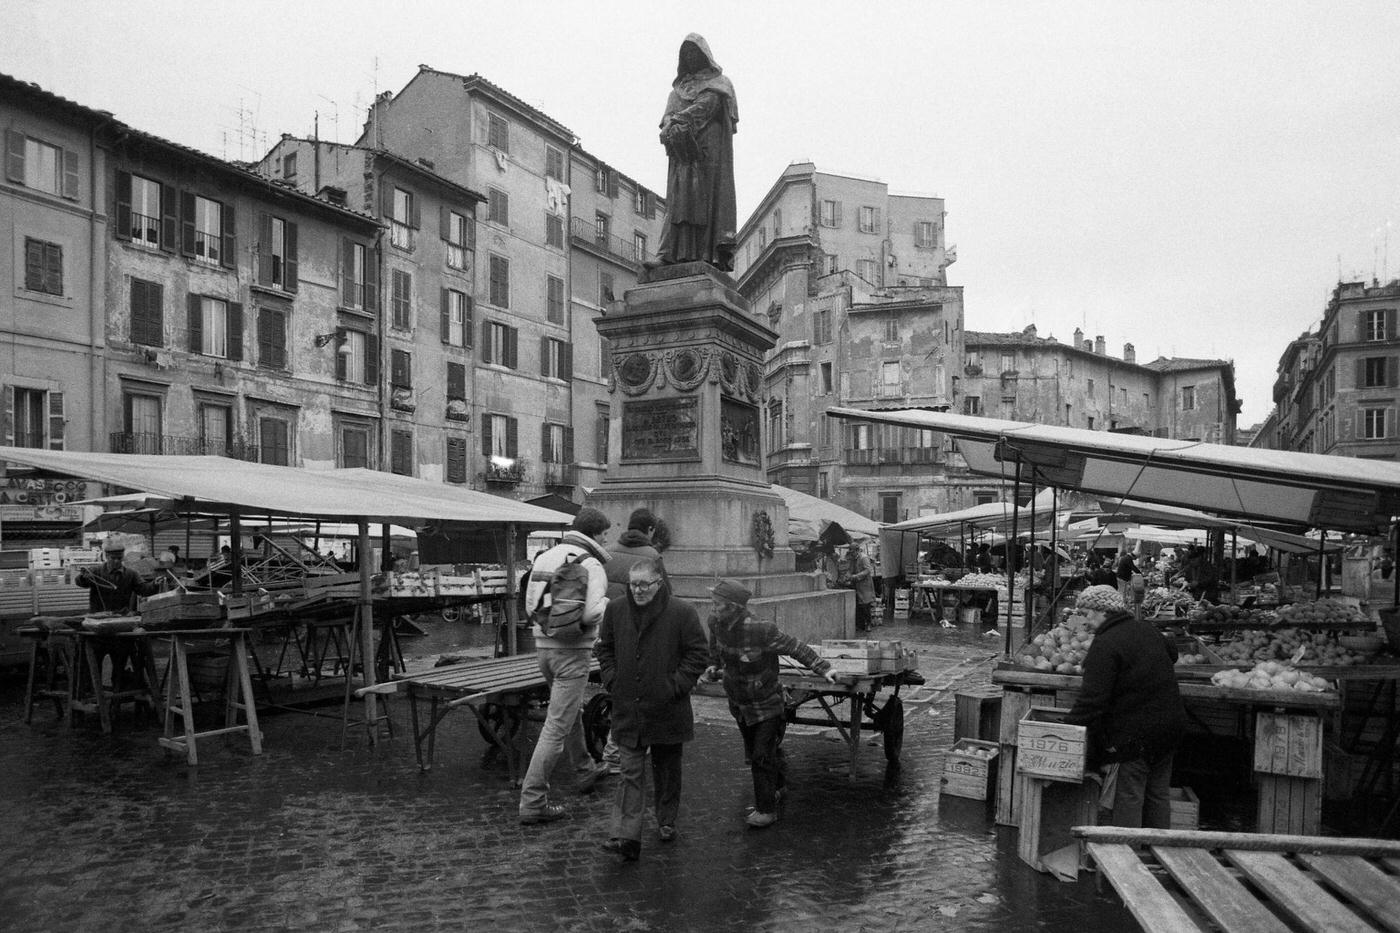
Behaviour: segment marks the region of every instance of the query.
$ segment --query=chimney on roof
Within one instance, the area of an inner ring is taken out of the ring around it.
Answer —
[[[1101,335],[1095,337],[1094,341],[1093,352],[1099,355],[1106,355],[1106,345],[1105,338]]]
[[[1132,364],[1135,363],[1135,349],[1132,343],[1125,343],[1123,350],[1123,362]]]
[[[1076,327],[1073,333],[1072,346],[1076,348],[1081,348],[1083,345],[1083,333],[1080,328]]]

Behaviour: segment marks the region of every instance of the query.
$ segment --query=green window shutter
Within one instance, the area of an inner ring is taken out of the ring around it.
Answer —
[[[196,204],[195,195],[188,191],[182,191],[180,199],[181,223],[181,251],[185,256],[195,256],[195,208]]]
[[[464,297],[464,312],[463,333],[465,346],[471,348],[473,343],[474,323],[474,299],[470,294]]]
[[[76,150],[64,149],[62,155],[63,167],[62,190],[62,197],[71,200],[77,200],[79,196],[79,156]]]
[[[563,463],[571,463],[575,462],[574,449],[574,428],[570,426],[566,426],[564,430],[564,440]]]
[[[378,250],[371,248],[366,248],[364,309],[370,313],[377,313],[379,309],[378,296],[379,281],[378,270]]]
[[[25,176],[25,135],[13,130],[6,130],[6,179],[23,184]]]
[[[342,305],[348,307],[355,307],[355,288],[356,284],[353,277],[352,261],[353,253],[353,242],[348,238],[342,238],[340,246],[340,263],[341,297]]]
[[[180,199],[178,189],[171,185],[161,184],[160,189],[162,219],[161,238],[160,246],[164,251],[173,252],[178,248],[178,233],[180,226],[180,219],[178,214]],[[130,195],[128,178],[128,200]]]
[[[542,376],[547,376],[558,375],[550,372],[549,362],[550,338],[541,336],[540,341],[540,372]]]
[[[560,378],[569,382],[572,378],[572,348],[571,344],[565,343],[561,343],[560,350]]]
[[[518,419],[511,417],[507,419],[507,429],[506,456],[513,459],[518,458]]]
[[[491,322],[483,320],[481,327],[481,347],[480,354],[482,362],[489,364],[494,362],[492,355]]]
[[[49,449],[60,450],[64,449],[64,439],[66,423],[64,405],[64,393],[60,391],[49,391]]]
[[[505,365],[509,368],[514,369],[518,369],[518,329],[513,327],[506,327],[506,341],[507,357]]]
[[[235,268],[237,264],[236,243],[236,227],[234,206],[225,202],[221,206],[222,228],[222,250],[220,256],[220,264],[226,268]]]
[[[540,458],[541,462],[553,462],[550,450],[549,440],[550,440],[550,424],[546,422],[541,424]]]
[[[116,197],[116,223],[115,236],[120,239],[129,239],[131,224],[131,177],[129,173],[118,171],[116,175],[115,193]]]
[[[482,414],[481,421],[482,453],[483,457],[489,458],[492,454],[492,416],[489,414]]]
[[[443,287],[440,291],[440,338],[442,343],[451,344],[450,336],[451,314],[450,310],[451,302],[450,290]]]
[[[414,230],[421,229],[421,207],[420,200],[415,193],[410,193],[410,213],[409,224]]]
[[[228,359],[232,361],[241,361],[243,357],[243,303],[233,302],[228,304],[227,343]]]
[[[365,369],[364,382],[369,385],[377,385],[380,381],[380,338],[375,334],[365,334]]]
[[[272,218],[270,214],[261,211],[258,215],[258,232],[257,267],[256,271],[258,284],[271,285],[273,277],[272,272],[273,265],[272,242]]]
[[[283,289],[292,293],[298,290],[298,274],[299,268],[298,257],[298,237],[297,224],[292,222],[286,222],[284,226],[285,249],[284,276]]]
[[[189,350],[194,353],[202,353],[202,304],[200,296],[191,293],[187,298],[187,319],[189,335]]]

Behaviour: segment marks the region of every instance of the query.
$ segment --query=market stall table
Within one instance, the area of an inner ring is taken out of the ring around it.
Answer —
[[[1310,836],[1206,832],[1078,826],[1073,832],[1084,840],[1101,877],[1112,885],[1143,929],[1159,933],[1199,933],[1216,929],[1229,933],[1287,933],[1291,931],[1400,931],[1400,842],[1357,838],[1320,838]]]

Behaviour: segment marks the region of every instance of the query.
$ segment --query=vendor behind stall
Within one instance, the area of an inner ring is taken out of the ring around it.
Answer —
[[[74,580],[77,586],[89,589],[89,612],[107,611],[124,614],[134,612],[136,607],[136,597],[153,595],[158,589],[157,583],[143,581],[138,573],[124,565],[125,548],[122,543],[110,539],[103,545],[104,563],[99,567],[82,569]]]

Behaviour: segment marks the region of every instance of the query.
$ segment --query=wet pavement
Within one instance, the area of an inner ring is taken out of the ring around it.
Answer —
[[[737,731],[721,699],[697,698],[697,739],[687,746],[679,840],[660,845],[650,822],[639,863],[622,863],[597,847],[607,834],[613,778],[591,796],[563,796],[572,816],[556,824],[524,827],[516,819],[516,792],[502,766],[481,767],[485,746],[469,713],[455,712],[442,724],[433,771],[418,771],[404,702],[392,706],[399,728],[394,740],[369,748],[360,729],[342,750],[340,716],[265,715],[263,755],[254,757],[238,738],[201,741],[198,768],[159,750],[154,725],[135,728],[124,711],[116,735],[104,737],[92,723],[68,731],[40,707],[31,726],[22,723],[22,678],[8,674],[0,685],[0,927],[9,931],[531,930],[608,931],[772,930],[911,931],[1136,930],[1137,926],[1110,891],[1098,892],[1092,873],[1069,885],[1032,870],[1015,856],[1016,831],[995,828],[987,804],[939,795],[943,751],[952,744],[955,692],[985,684],[1001,641],[976,629],[908,625],[879,628],[877,635],[917,645],[927,686],[907,691],[903,768],[887,775],[882,748],[862,747],[856,780],[847,780],[847,748],[831,730],[793,725],[786,740],[792,791],[779,824],[767,830],[749,831],[743,821],[752,790]],[[438,655],[489,649],[491,631],[481,625],[435,622],[426,637],[403,642],[410,665],[429,666]]]

